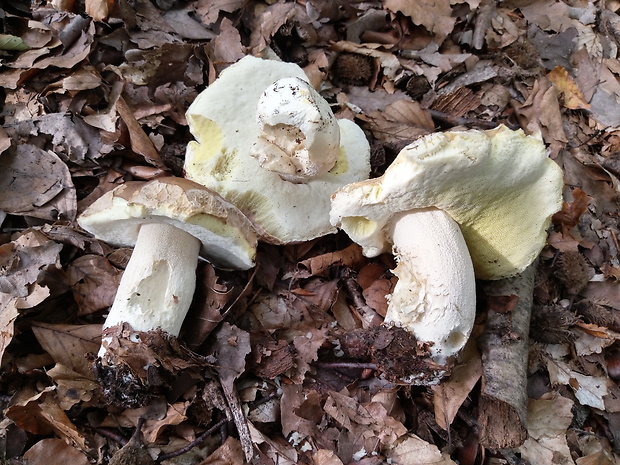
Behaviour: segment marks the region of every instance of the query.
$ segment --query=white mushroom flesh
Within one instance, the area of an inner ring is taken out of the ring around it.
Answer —
[[[327,101],[307,82],[297,77],[279,79],[266,89],[258,101],[256,118],[260,129],[259,137],[251,149],[251,155],[256,158],[262,168],[275,172],[283,179],[295,183],[303,183],[312,178],[323,175],[333,168],[338,158],[340,150],[340,129]]]
[[[188,233],[167,223],[152,223],[142,225],[130,260],[123,275],[113,304],[104,324],[105,328],[127,323],[136,331],[151,331],[159,328],[170,335],[178,336],[194,294],[196,277],[195,273],[201,244],[199,240]],[[99,356],[105,356],[108,341],[104,338]]]
[[[398,264],[394,272],[399,279],[389,299],[389,307],[384,321],[404,328],[421,341],[432,341],[431,351],[434,361],[443,365],[449,357],[459,352],[468,340],[474,323],[476,302],[474,269],[467,246],[457,223],[444,212],[433,207],[397,214],[391,221],[388,232],[392,237],[394,253]]]

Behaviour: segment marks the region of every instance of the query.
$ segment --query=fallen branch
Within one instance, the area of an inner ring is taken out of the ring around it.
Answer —
[[[479,433],[481,445],[490,449],[515,448],[522,444],[527,436],[526,424],[527,418],[527,394],[528,338],[536,265],[532,264],[521,274],[511,278],[486,282],[483,287],[488,299],[488,311],[485,329],[478,341],[482,356],[483,367],[482,390],[479,406]]]

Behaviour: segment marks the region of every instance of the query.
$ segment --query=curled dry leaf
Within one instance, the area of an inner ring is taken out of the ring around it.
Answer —
[[[67,269],[67,275],[69,284],[72,288],[74,297],[78,305],[80,315],[87,315],[111,306],[117,291],[121,276],[121,272],[117,269],[104,257],[97,255],[83,255],[72,262]]]
[[[307,274],[297,271],[296,276],[300,278],[302,277],[319,276],[323,275],[328,269],[335,266],[339,266],[355,268],[366,261],[361,251],[361,248],[356,244],[352,244],[342,250],[312,257],[300,262],[299,265],[303,266],[308,272]]]
[[[5,416],[11,420],[20,428],[31,433],[39,435],[47,435],[54,433],[66,442],[74,444],[80,449],[84,451],[88,450],[85,437],[71,421],[55,400],[54,387],[50,386],[37,393],[24,389],[17,398],[12,399],[11,405],[5,411]]]

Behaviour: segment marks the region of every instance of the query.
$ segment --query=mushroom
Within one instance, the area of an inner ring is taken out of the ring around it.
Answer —
[[[103,365],[114,365],[114,356],[109,349],[112,333],[119,334],[128,325],[133,332],[150,332],[158,329],[171,336],[178,336],[184,319],[190,306],[195,288],[195,273],[199,256],[203,256],[215,266],[224,268],[247,269],[253,267],[257,243],[256,233],[250,222],[238,209],[215,193],[196,183],[182,178],[164,177],[148,182],[128,182],[103,195],[84,211],[77,221],[81,226],[96,237],[112,245],[134,247],[132,255],[123,275],[112,306],[104,324],[104,335],[99,355]]]
[[[370,258],[392,250],[398,263],[394,273],[399,279],[389,299],[385,322],[403,327],[421,341],[432,343],[430,349],[434,362],[444,364],[464,346],[471,332],[475,316],[475,277],[494,280],[518,274],[534,261],[544,245],[551,216],[562,208],[562,171],[548,156],[543,142],[538,138],[500,126],[488,131],[458,131],[430,134],[405,147],[381,177],[344,186],[333,194],[330,217],[333,225],[340,227],[356,242],[362,246],[364,254]]]
[[[305,241],[337,231],[329,222],[330,196],[337,189],[346,184],[368,178],[370,170],[369,145],[362,130],[351,120],[336,120],[328,104],[310,84],[302,69],[294,64],[247,56],[223,71],[219,77],[197,97],[187,111],[189,127],[196,140],[189,143],[184,167],[186,177],[215,190],[236,206],[253,221],[262,240],[276,244]]]

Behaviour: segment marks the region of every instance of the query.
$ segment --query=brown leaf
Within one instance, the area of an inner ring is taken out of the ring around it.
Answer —
[[[568,228],[572,228],[578,224],[581,216],[587,209],[592,199],[588,196],[586,192],[579,188],[575,188],[572,192],[573,201],[567,202],[563,202],[562,210],[554,215],[553,218],[554,223],[559,223]]]
[[[244,0],[198,0],[194,6],[197,16],[201,19],[203,23],[209,25],[217,21],[220,11],[231,13],[241,8],[244,4]]]
[[[329,269],[334,266],[342,266],[355,268],[366,261],[361,251],[361,248],[356,244],[353,244],[342,250],[312,257],[299,263],[302,266],[308,270],[309,275],[303,277],[319,276]]]
[[[559,97],[558,92],[547,77],[543,77],[536,82],[526,101],[521,107],[516,109],[521,122],[521,126],[529,133],[533,134],[541,132],[545,141],[551,146],[551,154],[553,158],[564,148],[568,139],[565,132],[559,102]]]
[[[253,55],[259,56],[271,42],[271,38],[278,30],[282,26],[288,22],[299,16],[305,17],[305,10],[299,4],[288,2],[284,3],[278,2],[267,7],[255,20],[254,27],[251,34],[249,47]]]
[[[241,41],[241,37],[239,32],[228,18],[224,18],[220,25],[220,34],[213,40],[211,44],[213,48],[213,60],[217,69],[220,71],[227,65],[234,63],[246,55],[247,52]]]
[[[93,370],[93,359],[88,359],[88,354],[97,354],[101,344],[101,325],[59,325],[47,324],[38,322],[32,324],[32,329],[43,349],[51,355],[57,363],[65,366],[89,379],[96,379]]]
[[[291,371],[289,375],[294,382],[300,383],[303,381],[305,373],[310,369],[310,364],[318,359],[318,350],[325,342],[327,338],[327,329],[319,329],[309,328],[302,334],[294,337],[293,344],[297,352],[296,365]]]
[[[362,289],[362,294],[367,305],[384,317],[388,306],[387,295],[391,293],[394,287],[397,278],[390,276],[388,269],[384,265],[377,263],[370,263],[361,269],[358,275],[357,281]]]
[[[120,97],[117,102],[116,107],[119,115],[126,125],[128,130],[131,143],[131,148],[135,153],[143,156],[146,162],[156,167],[165,169],[165,165],[153,143],[145,132],[140,124],[136,119],[131,109],[124,99]]]
[[[223,383],[231,387],[235,379],[245,371],[246,361],[246,357],[251,351],[249,334],[235,326],[224,323],[217,332],[215,337],[214,354],[217,360],[217,370]]]
[[[455,20],[452,16],[452,10],[449,0],[384,0],[383,4],[385,8],[394,12],[400,12],[410,17],[415,24],[424,26],[430,32],[436,35],[438,44],[444,41],[442,40],[454,29]]]
[[[86,455],[74,447],[68,444],[63,440],[55,438],[49,438],[39,441],[34,445],[25,453],[23,457],[31,465],[48,465],[52,463],[62,463],[76,465],[89,465],[90,463]]]
[[[178,425],[187,419],[186,413],[189,402],[177,402],[169,405],[165,416],[161,419],[147,420],[144,425],[143,432],[145,443],[152,443],[156,442],[159,435],[167,426]]]
[[[12,214],[32,216],[49,220],[67,219],[71,220],[75,219],[77,208],[76,194],[68,167],[57,155],[29,144],[18,144],[15,149],[3,154],[0,158],[0,208]]]
[[[400,100],[389,105],[384,109],[371,112],[366,116],[360,116],[360,118],[369,122],[371,130],[377,139],[394,148],[395,151],[398,151],[422,135],[428,134],[434,130],[434,123],[428,111],[422,107],[419,103],[414,101]]]
[[[1,361],[7,347],[12,341],[14,334],[14,324],[19,314],[16,306],[17,298],[13,297],[6,293],[2,292],[0,295],[0,361]]]
[[[114,300],[120,281],[122,274],[120,271],[110,264],[109,260],[99,255],[83,255],[72,262],[67,269],[67,275],[69,283],[73,290],[73,294],[79,309],[79,315],[87,315],[111,306]]]
[[[459,409],[463,403],[468,397],[482,375],[482,363],[481,356],[477,348],[473,338],[466,346],[462,353],[458,355],[458,360],[451,372],[451,376],[440,384],[431,387],[434,394],[433,399],[435,418],[438,425],[447,431],[457,414]]]
[[[44,271],[50,268],[60,268],[59,255],[62,249],[62,245],[50,240],[41,232],[34,230],[27,230],[12,242],[0,246],[0,291],[15,297],[27,297],[30,293],[30,285],[38,282]]]
[[[57,397],[61,410],[68,411],[73,406],[82,402],[89,402],[93,399],[95,391],[99,388],[99,384],[94,380],[85,378],[83,375],[72,370],[61,364],[57,364],[52,369],[47,371],[48,376],[52,378],[56,385]]]
[[[184,325],[183,332],[183,339],[189,347],[195,350],[203,344],[211,332],[220,324],[224,317],[224,311],[231,298],[232,290],[220,282],[213,266],[209,264],[200,270],[199,278],[204,273],[195,296],[194,302],[198,302],[197,308],[192,310],[188,316]]]
[[[107,18],[114,3],[114,0],[85,0],[85,13],[91,17],[95,21],[101,21]]]
[[[47,435],[54,432],[60,437],[71,443],[73,443],[83,450],[87,450],[86,441],[84,437],[70,420],[65,413],[56,402],[51,392],[55,389],[52,387],[48,387],[39,393],[33,393],[25,389],[19,393],[18,398],[14,398],[12,404],[5,412],[6,417],[9,418],[21,428],[31,433],[39,435]]]
[[[196,465],[236,465],[242,463],[244,459],[240,441],[230,435],[222,445],[221,445],[204,460]]]
[[[339,280],[336,279],[328,281],[318,278],[314,278],[305,283],[303,288],[297,288],[290,291],[298,296],[307,305],[312,306],[311,311],[324,314],[332,307],[338,295],[338,289]]]

